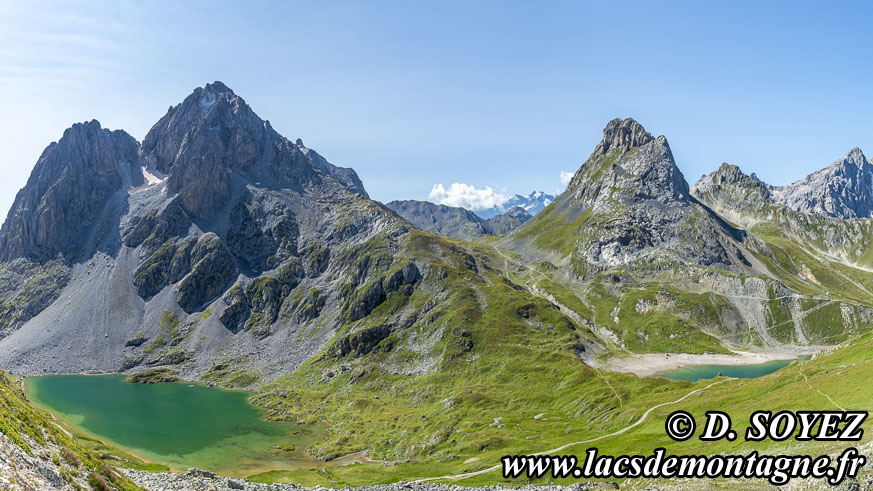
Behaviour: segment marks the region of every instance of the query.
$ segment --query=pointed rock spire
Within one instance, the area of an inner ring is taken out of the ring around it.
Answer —
[[[616,118],[609,122],[604,129],[602,139],[595,149],[593,155],[603,155],[611,149],[616,148],[626,151],[636,147],[642,146],[654,140],[651,134],[639,123],[631,118],[622,119]]]

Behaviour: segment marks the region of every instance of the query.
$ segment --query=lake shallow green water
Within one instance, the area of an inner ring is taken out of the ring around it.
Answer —
[[[777,360],[759,364],[747,365],[705,365],[691,366],[657,373],[658,376],[673,380],[697,381],[703,379],[714,378],[720,374],[725,377],[740,378],[755,378],[769,374],[787,366],[795,360]]]
[[[28,378],[26,382],[27,392],[31,400],[84,432],[153,462],[164,464],[175,470],[197,467],[234,477],[241,477],[269,470],[289,470],[313,466],[313,460],[301,450],[316,439],[322,430],[316,427],[298,427],[290,424],[264,421],[259,410],[247,403],[248,393],[180,383],[167,383],[146,385],[125,383],[120,375],[62,375]],[[287,452],[273,447],[292,443],[298,450]]]

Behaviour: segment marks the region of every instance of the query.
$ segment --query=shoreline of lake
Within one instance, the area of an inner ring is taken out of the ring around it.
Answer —
[[[785,361],[796,360],[803,356],[812,356],[828,347],[820,346],[786,346],[771,350],[758,352],[735,350],[730,354],[714,354],[660,353],[634,354],[624,357],[614,357],[596,364],[596,368],[625,373],[632,373],[639,376],[656,376],[662,372],[703,365],[756,365],[774,361]]]

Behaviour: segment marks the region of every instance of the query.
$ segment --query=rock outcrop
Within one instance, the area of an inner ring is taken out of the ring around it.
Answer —
[[[723,163],[718,170],[708,175],[703,176],[691,189],[691,194],[724,217],[734,223],[744,225],[749,223],[764,213],[773,202],[769,186],[761,181],[755,174],[748,175],[742,172],[738,166]]]
[[[353,169],[344,167],[337,166],[329,162],[322,156],[313,150],[304,145],[302,139],[297,139],[295,143],[298,149],[322,170],[344,184],[348,189],[365,197],[369,197],[360,178]]]

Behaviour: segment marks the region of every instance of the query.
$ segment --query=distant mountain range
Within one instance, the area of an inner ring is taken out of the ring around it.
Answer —
[[[506,212],[484,219],[472,212],[463,208],[440,205],[425,201],[405,200],[388,202],[387,207],[418,228],[427,231],[450,237],[472,240],[486,234],[503,236],[507,234],[532,217],[524,208],[517,206]]]
[[[520,207],[532,216],[538,213],[551,203],[556,197],[539,191],[535,191],[526,196],[517,194],[502,204],[491,208],[480,210],[474,210],[474,212],[481,217],[487,219],[499,214],[505,213],[510,210],[516,207]]]

